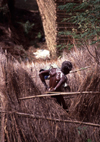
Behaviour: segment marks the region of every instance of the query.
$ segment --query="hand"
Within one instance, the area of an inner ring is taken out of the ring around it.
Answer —
[[[49,87],[48,92],[54,92],[55,91],[54,88],[50,88]]]

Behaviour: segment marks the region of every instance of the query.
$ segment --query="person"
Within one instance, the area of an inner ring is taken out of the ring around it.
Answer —
[[[52,69],[53,68],[60,68],[55,64],[51,64],[45,67],[40,69],[39,72],[40,72]],[[48,74],[49,75],[45,75],[44,78],[45,80],[49,80],[50,79],[50,75]]]
[[[52,92],[54,91],[56,92],[58,91],[62,92],[63,86],[67,81],[68,80],[66,76],[72,69],[72,63],[69,61],[64,61],[62,64],[61,69],[59,68],[53,68],[39,72],[39,75],[40,79],[44,85],[45,86],[45,90],[49,90],[47,91]],[[63,96],[59,95],[58,96],[54,96],[59,104],[64,106],[62,107],[65,109],[67,109],[67,107],[64,99]],[[50,76],[49,79],[49,88],[45,80],[45,76]]]
[[[60,69],[60,67],[59,67],[54,63],[52,64],[51,64],[45,67],[40,69],[39,72],[40,72],[54,68],[56,68]],[[68,79],[62,86],[62,92],[68,92],[69,91],[70,93],[70,86],[68,84]],[[48,74],[49,75],[45,75],[44,78],[45,80],[49,80],[50,79],[50,75]]]

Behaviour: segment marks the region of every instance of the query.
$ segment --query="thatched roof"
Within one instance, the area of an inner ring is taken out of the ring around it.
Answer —
[[[89,94],[82,96],[80,96],[76,97],[74,106],[74,110],[73,110],[72,115],[73,115],[79,120],[85,121],[85,122],[87,121],[100,124],[100,104],[99,106],[100,98],[100,93],[96,95],[94,93],[90,95],[91,94]],[[95,92],[96,91],[100,92],[100,67],[98,65],[94,65],[96,66],[92,69],[92,73],[91,71],[87,73],[86,77],[84,77],[84,79],[80,86],[78,90],[81,92],[84,91],[91,91]],[[73,109],[73,104],[70,109],[72,108]]]
[[[6,69],[2,72],[6,75],[4,76],[7,83],[4,89],[6,89],[5,94],[4,93],[6,100],[6,104],[5,111],[7,112],[5,116],[5,120],[6,120],[5,124],[6,126],[5,133],[5,137],[6,141],[8,141],[13,142],[14,140],[21,141],[33,141],[37,139],[40,141],[42,141],[43,137],[45,139],[47,139],[44,134],[41,136],[42,131],[45,133],[52,129],[55,126],[52,126],[48,120],[44,120],[45,117],[53,119],[55,118],[57,119],[68,118],[68,117],[67,113],[63,110],[61,106],[57,105],[54,100],[55,99],[49,98],[36,98],[29,100],[21,101],[20,102],[18,98],[25,96],[27,96],[41,94],[38,87],[36,86],[34,82],[31,78],[29,74],[23,69],[22,69],[20,64],[14,59],[9,56],[8,56],[4,63],[5,68]],[[51,134],[47,136],[49,140],[51,136]],[[38,137],[40,138],[36,138],[35,134],[36,135],[38,135]],[[29,116],[24,114],[29,114]],[[53,134],[52,137],[53,138],[54,138]],[[38,134],[38,133],[41,134],[39,135]]]

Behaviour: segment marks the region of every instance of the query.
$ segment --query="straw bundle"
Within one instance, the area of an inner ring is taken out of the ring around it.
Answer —
[[[100,103],[100,93],[98,95],[94,95],[94,92],[92,95],[88,94],[83,96],[80,96],[76,97],[75,101],[76,103],[74,105],[75,106],[73,111],[72,114],[73,116],[75,113],[75,117],[79,120],[83,121],[87,121],[100,124],[100,115],[99,117],[100,111],[100,106],[99,101]],[[94,70],[94,72],[89,72],[87,75],[84,79],[82,83],[79,88],[79,91],[91,91],[95,92],[96,91],[100,92],[100,73],[99,75],[100,69],[97,65]],[[73,105],[71,106],[73,109]]]
[[[26,100],[19,100],[18,98],[35,95],[37,95],[41,94],[41,90],[40,92],[39,88],[40,87],[35,85],[35,78],[33,82],[33,80],[30,74],[24,69],[21,66],[17,61],[10,56],[6,56],[2,53],[1,52],[0,57],[2,59],[2,63],[0,62],[1,67],[0,65],[1,70],[3,73],[3,79],[5,82],[3,85],[2,95],[3,94],[7,100],[2,103],[5,103],[5,108],[2,113],[5,114],[4,125],[4,130],[5,136],[4,138],[6,142],[16,142],[14,141],[23,142],[53,142],[51,141],[58,142],[71,142],[76,141],[74,142],[88,141],[92,140],[93,141],[99,141],[100,137],[99,134],[100,130],[99,107],[99,96],[96,96],[92,94],[91,96],[87,95],[86,95],[82,97],[78,95],[75,99],[70,99],[71,101],[69,109],[70,113],[70,115],[60,106],[56,103],[54,99],[50,97],[35,98]],[[69,77],[69,81],[71,84],[75,81],[74,79],[78,80],[78,78],[85,74],[86,78],[84,76],[84,80],[82,83],[80,78],[81,85],[77,87],[79,91],[92,90],[93,86],[94,82],[95,83],[93,91],[100,91],[98,85],[99,87],[99,78],[98,69],[100,68],[94,68],[95,72],[90,71],[92,72],[83,71],[83,73],[70,74]],[[88,108],[83,108],[84,103],[85,104],[90,104],[86,107]],[[75,90],[74,87],[78,84],[73,84],[72,89]],[[87,80],[90,78],[89,82],[86,87]],[[90,119],[91,114],[93,117],[93,113],[94,115],[93,119]],[[88,111],[85,115],[84,110]],[[74,56],[77,62],[78,64],[77,58]],[[94,98],[95,99],[95,103],[93,103]],[[81,121],[76,121],[79,120],[83,120],[83,122]],[[69,56],[70,60],[72,57],[70,58],[70,54]],[[93,76],[92,78],[89,76]],[[0,85],[2,84],[0,81]],[[89,116],[89,112],[91,112],[90,114]],[[75,76],[76,78],[72,77]],[[87,123],[84,122],[87,121]]]
[[[56,128],[55,127],[55,123],[44,119],[46,118],[50,118],[51,120],[55,118],[57,119],[68,118],[67,114],[66,113],[59,105],[55,104],[55,101],[51,98],[37,98],[29,100],[21,101],[19,101],[19,97],[41,94],[41,93],[29,75],[25,70],[21,68],[20,64],[15,60],[9,56],[7,56],[7,60],[5,62],[5,70],[4,70],[6,85],[6,93],[4,94],[7,100],[7,102],[5,110],[5,130],[4,128],[5,134],[5,140],[9,142],[20,141],[26,141],[24,142],[31,141],[29,142],[36,141],[48,141],[50,138],[50,141],[56,140],[54,132]],[[45,136],[46,132],[48,134]]]
[[[83,49],[85,50],[81,49],[83,50],[77,50],[77,52],[71,52],[70,55],[68,55],[69,60],[72,61],[73,65],[73,68],[77,70],[81,68],[84,68],[80,70],[74,73],[74,72],[70,74],[68,76],[70,84],[72,91],[77,91],[82,92],[87,91],[91,91],[95,92],[96,91],[100,92],[100,65],[97,65],[94,58],[92,57],[91,56],[87,50]],[[100,103],[99,105],[100,99],[100,94],[96,95],[93,93],[94,94],[80,95],[75,95],[77,96],[73,98],[75,99],[71,99],[69,110],[72,117],[77,119],[78,120],[87,122],[91,122],[100,124]],[[90,50],[91,53],[95,53],[93,51],[93,46]],[[90,67],[88,68],[84,69],[86,68],[84,67]],[[98,53],[100,52],[99,50]]]

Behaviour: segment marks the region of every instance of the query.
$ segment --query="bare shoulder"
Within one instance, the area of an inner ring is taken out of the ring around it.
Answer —
[[[67,80],[66,74],[65,76],[62,72],[61,74],[61,78],[64,78],[62,79]]]
[[[52,68],[50,71],[50,75],[53,76],[56,74],[56,68]]]

